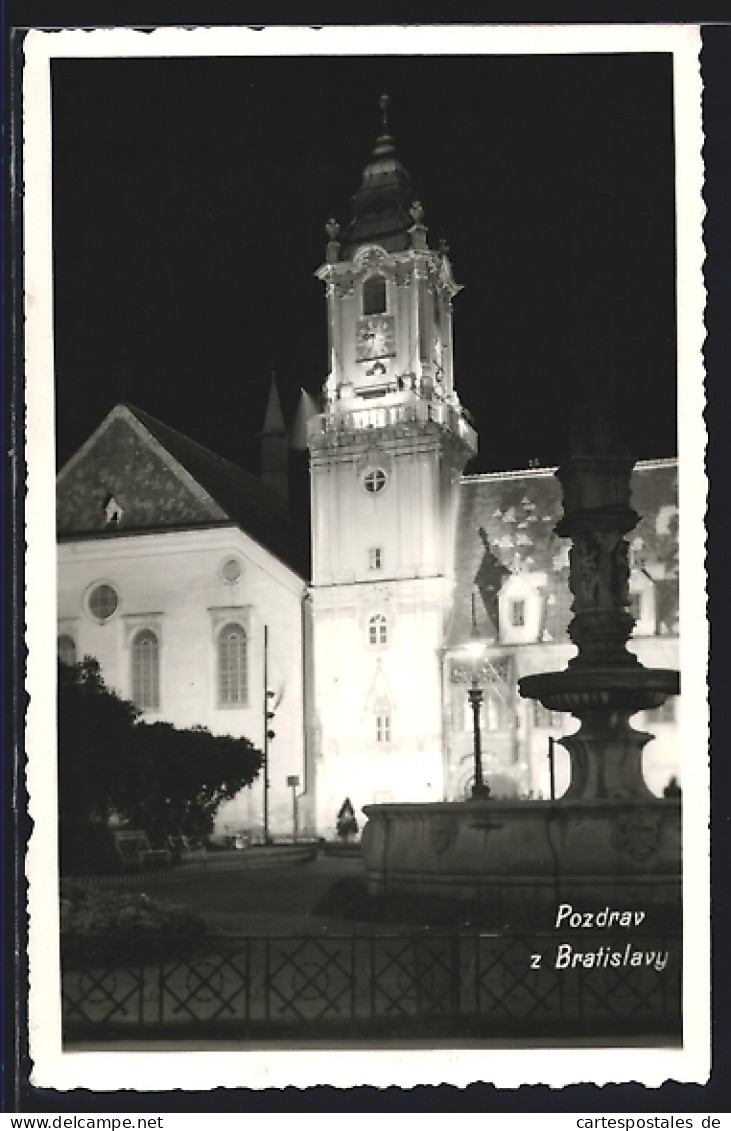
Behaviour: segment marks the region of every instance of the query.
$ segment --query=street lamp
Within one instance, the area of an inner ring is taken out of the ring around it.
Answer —
[[[485,650],[485,642],[480,636],[477,628],[475,592],[472,592],[472,621],[471,638],[466,647],[472,658],[472,678],[468,692],[468,696],[473,716],[474,781],[471,791],[471,800],[486,800],[490,798],[490,790],[483,778],[481,738],[480,715],[483,697],[483,690],[478,679],[478,664]]]
[[[298,775],[288,775],[286,780],[288,785],[292,790],[293,825],[293,842],[297,841],[298,826],[297,803],[297,797],[296,790],[299,785],[300,780]]]
[[[263,750],[264,838],[264,843],[268,845],[271,841],[269,833],[269,791],[270,785],[269,762],[269,742],[277,736],[270,726],[270,722],[274,717],[274,711],[270,702],[275,696],[275,692],[268,688],[268,626],[264,625],[263,681],[264,685],[263,706]]]

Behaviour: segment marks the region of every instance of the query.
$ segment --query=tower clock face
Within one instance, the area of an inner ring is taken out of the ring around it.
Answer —
[[[358,361],[371,360],[395,355],[395,338],[393,317],[388,315],[376,315],[361,318],[358,323],[356,345],[356,357]]]

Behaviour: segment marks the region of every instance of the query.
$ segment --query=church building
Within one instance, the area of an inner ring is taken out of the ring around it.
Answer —
[[[311,506],[311,576],[301,557],[287,506],[287,440],[273,383],[262,438],[262,476],[258,479],[129,405],[118,405],[58,475],[59,655],[68,662],[88,654],[99,658],[106,680],[150,716],[268,744],[271,832],[291,832],[291,779],[298,777],[302,828],[330,836],[345,796],[357,809],[372,802],[461,799],[471,785],[473,733],[466,688],[476,674],[483,688],[482,726],[485,778],[494,796],[549,797],[548,744],[578,725],[518,696],[517,681],[530,672],[563,668],[574,651],[569,639],[568,543],[553,532],[561,513],[560,488],[549,467],[478,475],[465,474],[479,439],[459,396],[453,349],[453,300],[460,290],[445,245],[432,246],[419,201],[389,133],[385,96],[382,128],[345,225],[328,220],[325,261],[316,274],[324,285],[328,367],[319,408],[307,421]],[[630,593],[636,625],[631,645],[649,666],[676,667],[678,662],[677,472],[675,459],[638,462],[633,476],[633,505],[643,518],[631,535]],[[657,736],[645,753],[647,782],[658,794],[677,769],[675,704],[672,700],[642,723]],[[262,782],[220,810],[218,831],[261,830]],[[556,792],[566,789],[568,757],[556,746]],[[484,648],[475,668],[465,648],[477,636]]]

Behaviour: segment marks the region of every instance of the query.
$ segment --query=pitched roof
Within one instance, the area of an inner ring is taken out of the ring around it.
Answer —
[[[259,479],[132,405],[119,403],[80,449],[59,472],[57,483],[57,522],[59,537],[119,536],[155,530],[203,527],[233,523],[299,574],[303,568],[295,534],[282,499]],[[121,520],[110,524],[104,511],[110,497],[121,507]]]

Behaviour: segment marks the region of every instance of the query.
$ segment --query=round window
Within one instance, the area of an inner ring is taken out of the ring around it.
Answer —
[[[88,604],[89,610],[96,620],[101,623],[109,619],[117,609],[119,602],[118,595],[115,589],[110,585],[103,583],[94,587],[89,595]]]
[[[227,583],[232,584],[240,579],[242,572],[242,566],[240,561],[236,558],[229,558],[224,563],[221,569],[221,574],[223,578]]]
[[[376,493],[380,491],[385,487],[387,480],[386,472],[379,468],[366,473],[363,479],[363,485],[366,491],[370,493]]]

